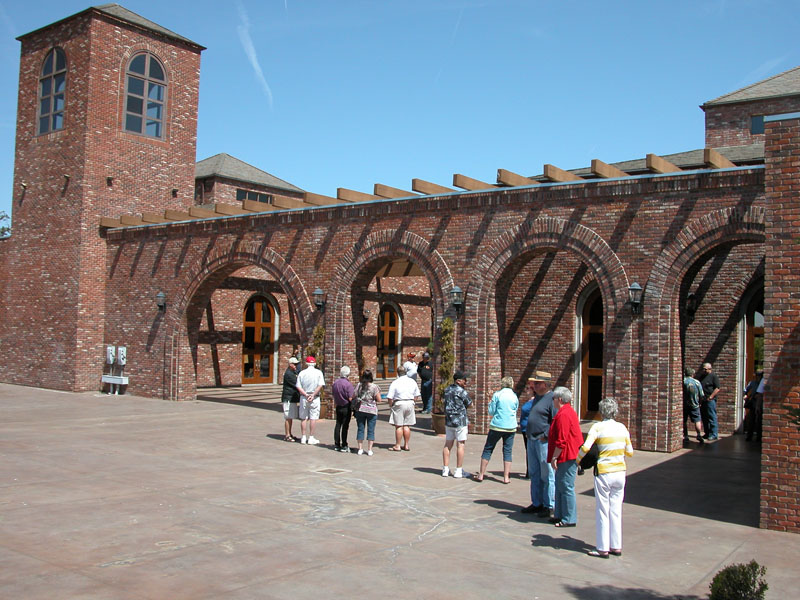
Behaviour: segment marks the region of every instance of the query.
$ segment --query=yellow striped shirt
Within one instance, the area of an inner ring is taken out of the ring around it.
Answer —
[[[608,419],[594,424],[591,428],[584,443],[579,452],[579,458],[583,457],[595,442],[598,446],[599,454],[597,466],[598,473],[602,474],[622,471],[626,471],[625,456],[633,456],[633,450],[628,430],[623,424],[617,422],[612,419]]]

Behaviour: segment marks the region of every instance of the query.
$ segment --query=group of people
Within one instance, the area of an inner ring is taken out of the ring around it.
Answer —
[[[530,399],[522,406],[520,423],[526,448],[531,504],[522,509],[522,513],[533,513],[560,528],[575,527],[577,523],[577,506],[574,486],[580,460],[595,446],[596,548],[588,552],[590,556],[605,558],[622,553],[622,505],[624,494],[626,468],[625,457],[634,455],[628,428],[615,420],[618,412],[617,402],[609,397],[598,404],[602,420],[594,424],[584,440],[578,416],[572,406],[572,394],[566,387],[557,387],[550,392],[552,375],[543,371],[536,371],[528,381]],[[513,389],[514,380],[510,377],[503,377],[500,388],[492,397],[488,409],[491,420],[478,472],[473,479],[483,481],[493,451],[501,439],[503,446],[503,484],[509,484],[514,439],[516,434],[519,399]],[[454,441],[458,442],[456,478],[463,475],[462,464],[466,437],[467,409],[471,401],[465,389],[466,375],[458,370],[454,376],[454,383],[445,390],[444,401],[447,430],[443,459],[442,476],[449,476],[449,457]]]
[[[719,377],[713,370],[712,363],[703,363],[699,380],[695,377],[691,367],[685,366],[683,384],[683,431],[684,441],[689,441],[687,420],[693,424],[697,440],[701,445],[706,441],[718,440],[717,398],[721,390]]]
[[[537,370],[528,381],[529,399],[522,407],[521,427],[525,442],[531,504],[522,509],[522,513],[533,513],[560,528],[575,527],[577,523],[575,484],[579,461],[595,446],[596,547],[588,555],[603,558],[622,553],[622,505],[625,483],[625,456],[633,456],[630,436],[625,426],[615,420],[618,410],[617,402],[610,398],[600,401],[601,420],[593,425],[584,441],[578,417],[572,406],[572,394],[566,387],[557,387],[551,391],[552,374]],[[355,416],[357,427],[358,454],[372,456],[379,402],[383,399],[370,369],[364,370],[356,387],[349,381],[350,369],[343,365],[331,391],[335,408],[334,446],[337,451],[350,452],[347,440],[350,420]],[[308,356],[305,369],[297,373],[299,360],[291,356],[283,381],[283,401],[286,441],[297,441],[292,434],[293,419],[301,420],[301,444],[319,444],[314,434],[320,413],[319,394],[325,382],[313,356]],[[504,376],[499,390],[494,393],[488,407],[491,419],[476,481],[483,481],[494,449],[501,440],[503,448],[503,484],[510,483],[513,445],[518,426],[519,398],[513,390],[514,380]],[[469,421],[467,408],[473,403],[466,389],[467,375],[457,370],[443,395],[446,431],[442,459],[442,477],[449,477],[452,449],[456,448],[456,465],[451,474],[456,478],[466,477],[463,465]],[[386,396],[391,409],[390,422],[395,428],[395,443],[389,450],[397,452],[410,450],[411,426],[416,423],[415,404],[424,397],[414,375],[420,376],[420,366],[430,358],[426,354],[420,363],[397,368],[398,377],[392,383]],[[429,405],[423,400],[422,411],[430,411]]]
[[[351,418],[356,417],[358,454],[372,456],[378,412],[378,405],[382,400],[380,389],[374,382],[374,375],[369,368],[360,373],[359,383],[355,387],[349,380],[351,369],[344,365],[331,388],[336,420],[334,430],[334,450],[342,452],[351,452],[347,441]],[[299,441],[292,433],[294,419],[300,420],[301,436],[300,443],[315,445],[321,443],[314,435],[320,414],[320,393],[325,384],[324,376],[316,366],[316,360],[312,355],[306,358],[306,367],[298,372],[299,359],[291,356],[283,378],[282,399],[285,427],[284,440],[292,442]],[[416,354],[410,354],[406,365],[397,368],[398,377],[393,381],[386,396],[391,409],[390,422],[395,428],[395,444],[388,450],[395,451],[410,451],[411,426],[416,424],[415,406],[422,399],[422,412],[430,412],[432,403],[432,368],[429,354],[425,352],[419,364],[412,361]],[[422,391],[417,381],[417,376],[422,380]]]

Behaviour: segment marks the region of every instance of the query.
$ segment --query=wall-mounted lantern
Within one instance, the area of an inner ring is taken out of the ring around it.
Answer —
[[[312,294],[314,304],[320,313],[324,313],[326,304],[326,294],[321,288],[316,288]]]
[[[641,314],[642,309],[643,289],[638,283],[635,282],[630,285],[629,290],[629,295],[632,313],[634,315]]]
[[[460,316],[464,311],[464,293],[459,286],[454,286],[450,292],[450,296],[451,304],[456,312],[456,314]]]
[[[159,311],[166,311],[166,295],[163,291],[159,291],[155,296],[155,301]]]

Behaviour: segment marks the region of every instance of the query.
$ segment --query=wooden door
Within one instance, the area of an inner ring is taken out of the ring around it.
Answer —
[[[603,350],[604,342],[603,319],[603,309],[602,298],[598,289],[589,296],[585,303],[582,318],[581,367],[581,396],[580,415],[581,419],[599,419],[599,403],[602,398],[603,388]]]
[[[378,321],[377,344],[377,367],[376,378],[389,378],[396,377],[396,369],[398,362],[398,357],[400,326],[400,320],[397,312],[391,305],[384,305],[381,309]]]
[[[249,300],[244,310],[242,333],[242,384],[263,383],[274,383],[273,365],[274,345],[274,310],[270,302],[265,297],[257,296]]]

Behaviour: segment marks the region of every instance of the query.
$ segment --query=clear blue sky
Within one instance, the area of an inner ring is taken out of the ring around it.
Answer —
[[[697,0],[609,2],[557,0],[305,0],[162,1],[126,0],[125,7],[208,48],[202,56],[197,160],[224,151],[309,191],[334,196],[338,186],[370,192],[376,182],[408,190],[414,176],[449,186],[456,172],[492,183],[499,167],[527,175],[541,173],[544,162],[570,169],[588,165],[593,157],[610,162],[699,148],[704,145],[701,103],[800,64],[800,1]],[[91,6],[71,0],[0,1],[0,209],[10,213],[19,47],[16,37]]]

